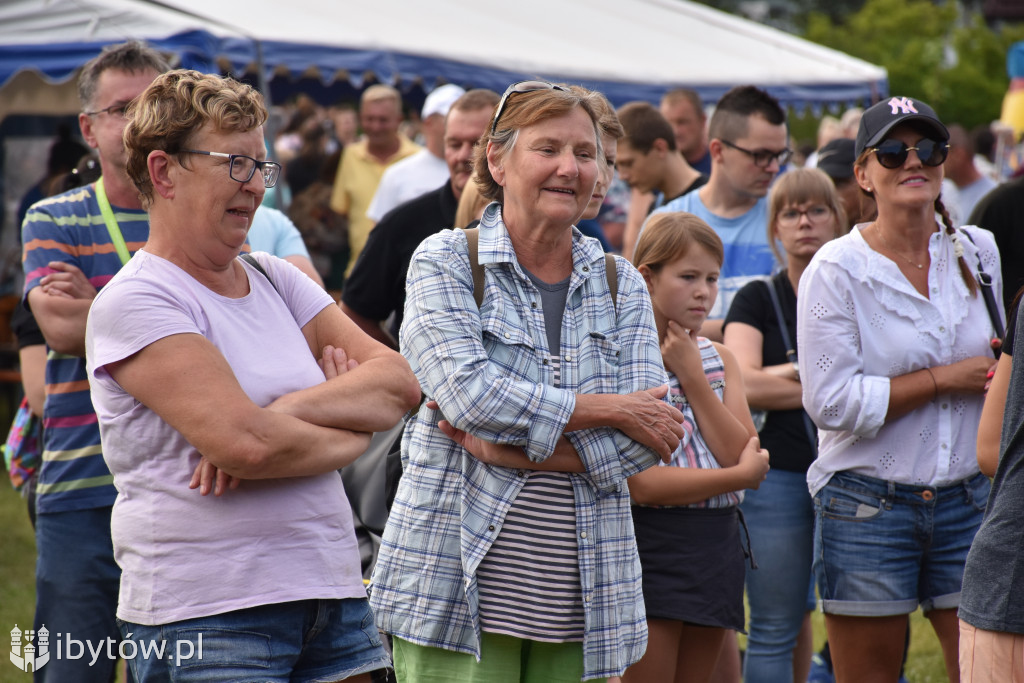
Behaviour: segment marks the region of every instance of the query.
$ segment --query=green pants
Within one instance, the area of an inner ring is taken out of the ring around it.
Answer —
[[[396,637],[393,641],[393,655],[397,680],[403,683],[579,683],[583,675],[583,651],[581,642],[546,643],[484,632],[482,636],[480,662],[474,655],[417,645]]]

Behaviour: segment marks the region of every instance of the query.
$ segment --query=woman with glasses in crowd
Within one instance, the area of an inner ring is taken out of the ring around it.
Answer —
[[[928,104],[896,96],[865,111],[856,138],[855,176],[860,187],[877,201],[877,219],[822,247],[800,280],[798,302],[799,371],[803,385],[803,404],[820,429],[820,451],[807,473],[816,513],[814,563],[837,680],[897,680],[909,613],[921,606],[938,635],[950,680],[958,680],[958,607],[966,555],[982,517],[989,490],[989,480],[977,470],[976,439],[987,375],[995,362],[990,345],[994,329],[974,275],[980,263],[989,274],[999,274],[999,256],[991,234],[976,227],[954,227],[939,196],[948,146],[948,131]]]
[[[257,91],[231,80],[181,69],[158,76],[129,109],[125,138],[128,172],[150,214],[150,239],[93,300],[85,335],[90,383],[108,465],[118,491],[111,522],[115,557],[123,570],[117,614],[123,634],[140,651],[159,640],[179,653],[204,649],[202,656],[179,660],[139,657],[129,660],[135,681],[370,680],[370,673],[390,666],[365,595],[350,508],[337,470],[357,458],[368,445],[370,431],[385,429],[415,404],[420,392],[405,360],[358,329],[322,289],[286,261],[261,253],[248,263],[238,257],[265,190],[276,182],[281,167],[266,159],[263,125],[268,115]]]
[[[406,429],[402,447],[404,468],[371,584],[371,599],[382,631],[392,634],[398,681],[446,683],[450,681],[567,683],[618,676],[644,653],[647,636],[626,478],[670,456],[683,433],[680,412],[662,400],[667,390],[650,303],[642,277],[624,259],[604,256],[597,241],[583,236],[573,225],[592,200],[604,153],[599,98],[593,93],[538,81],[513,84],[501,98],[489,132],[477,147],[474,172],[483,194],[493,200],[485,209],[477,232],[443,231],[421,243],[410,264],[400,345],[429,400]]]
[[[751,281],[735,296],[725,320],[724,343],[734,354],[742,370],[747,399],[753,410],[768,412],[760,432],[761,444],[771,455],[771,470],[759,489],[746,492],[741,508],[750,531],[751,546],[759,568],[746,574],[750,619],[744,678],[748,682],[807,681],[812,645],[808,611],[816,605],[811,573],[814,513],[805,473],[817,454],[817,431],[801,404],[802,389],[796,353],[797,287],[804,271],[819,248],[845,231],[846,219],[842,203],[830,177],[818,169],[793,169],[780,177],[769,194],[767,240],[783,269],[766,281]]]

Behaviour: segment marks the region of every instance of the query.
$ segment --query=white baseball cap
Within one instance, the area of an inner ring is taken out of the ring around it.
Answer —
[[[453,84],[447,84],[436,88],[426,97],[421,113],[421,119],[424,120],[434,114],[439,114],[445,117],[453,103],[462,96],[466,91],[462,88]]]

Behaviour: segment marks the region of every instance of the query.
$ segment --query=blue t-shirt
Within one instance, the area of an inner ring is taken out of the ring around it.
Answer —
[[[298,229],[287,215],[276,209],[263,205],[256,211],[248,233],[248,240],[253,252],[262,251],[281,258],[297,255],[309,258],[309,253]]]
[[[722,240],[724,247],[724,258],[718,285],[719,295],[708,316],[711,320],[724,318],[736,293],[748,282],[771,274],[776,266],[775,259],[767,240],[768,206],[767,198],[761,198],[747,213],[735,218],[723,218],[711,212],[700,199],[698,190],[694,190],[665,204],[652,212],[652,216],[660,213],[685,211],[696,215],[713,228]]]

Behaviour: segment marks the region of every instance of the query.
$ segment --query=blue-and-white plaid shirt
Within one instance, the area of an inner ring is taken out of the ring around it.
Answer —
[[[597,242],[573,229],[573,267],[561,334],[561,386],[554,388],[539,293],[519,265],[496,203],[487,207],[480,225],[479,260],[485,267],[485,303],[477,309],[464,232],[446,230],[425,240],[414,253],[407,279],[407,300],[400,344],[426,395],[437,400],[445,419],[487,441],[522,446],[530,458],[539,462],[550,456],[574,409],[576,393],[627,393],[666,384],[649,295],[640,274],[623,259],[617,259],[618,314],[608,291],[603,254]],[[371,587],[371,602],[382,630],[414,643],[479,655],[480,630],[476,569],[497,536],[509,508],[525,482],[524,471],[483,465],[437,429],[440,412],[423,409],[407,428],[402,446],[404,472],[384,536]],[[586,474],[573,474],[580,573],[585,610],[584,679],[619,675],[645,652],[647,632],[626,478],[659,462],[656,453],[610,427],[566,433],[586,466]]]

